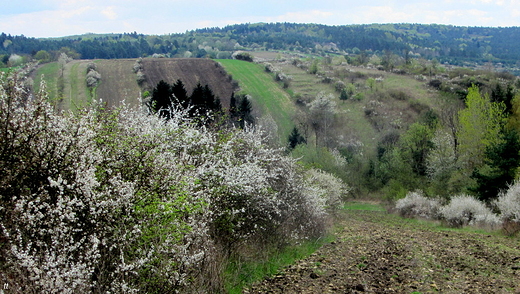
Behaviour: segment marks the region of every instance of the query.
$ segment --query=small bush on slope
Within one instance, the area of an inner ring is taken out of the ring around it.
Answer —
[[[311,185],[316,191],[325,202],[325,206],[328,212],[332,213],[338,209],[342,205],[343,201],[349,192],[349,188],[337,177],[329,173],[320,170],[314,169],[309,169],[305,175],[306,181],[310,183]]]
[[[441,214],[446,221],[448,225],[455,227],[461,227],[467,225],[486,225],[495,226],[500,223],[500,219],[483,203],[471,196],[465,195],[459,195],[452,198],[449,204],[440,209]]]
[[[502,227],[504,232],[509,235],[514,235],[520,231],[520,182],[516,182],[508,188],[506,192],[501,194],[495,202],[497,207],[501,213],[501,218],[503,222],[503,226]]]
[[[294,160],[284,156],[281,151],[266,148],[261,141],[261,134],[253,131],[226,131],[216,132],[190,124],[183,112],[173,112],[169,121],[124,107],[113,111],[94,106],[78,114],[57,114],[47,102],[44,89],[35,97],[30,97],[14,78],[2,76],[0,80],[0,267],[0,279],[24,293],[55,292],[175,293],[177,292],[220,291],[220,260],[244,242],[259,240],[282,245],[288,242],[321,236],[325,232],[326,204],[323,193],[308,193],[319,190],[311,180],[306,181]]]
[[[439,200],[426,197],[423,195],[422,191],[416,191],[412,192],[408,192],[405,198],[399,199],[396,203],[395,207],[400,215],[404,217],[419,217],[429,219],[438,219],[439,215],[439,211],[441,204]]]
[[[501,213],[502,219],[507,220],[515,221],[520,223],[520,182],[517,182],[509,187],[507,191],[499,196],[496,204]]]

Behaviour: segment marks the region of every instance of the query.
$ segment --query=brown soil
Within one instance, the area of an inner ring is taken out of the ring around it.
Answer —
[[[431,223],[405,220],[393,215],[382,212],[362,211],[347,211],[335,241],[326,245],[306,259],[284,269],[278,274],[254,285],[243,293],[481,293],[520,293],[520,239],[516,237],[507,237],[494,233],[471,232],[467,230],[455,230],[441,229]]]
[[[169,59],[163,58],[145,58],[142,62],[145,75],[146,75],[146,87],[152,89],[156,84],[162,80],[171,84],[175,83],[179,79],[183,82],[189,95],[199,82],[203,86],[208,85],[212,90],[215,95],[219,97],[224,107],[228,107],[230,98],[234,90],[232,83],[224,69],[217,63],[210,59],[198,59],[192,58],[188,59],[176,58]]]

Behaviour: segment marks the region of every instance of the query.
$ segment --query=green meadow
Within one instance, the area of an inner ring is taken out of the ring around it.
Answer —
[[[270,114],[277,123],[281,142],[285,142],[293,127],[292,118],[295,112],[295,106],[289,94],[282,89],[281,85],[276,82],[271,75],[265,72],[262,65],[236,60],[222,59],[224,60],[216,60],[221,63],[227,72],[232,75],[234,79],[238,81],[241,88],[240,94],[248,94],[252,96],[254,109],[258,109],[263,115]]]

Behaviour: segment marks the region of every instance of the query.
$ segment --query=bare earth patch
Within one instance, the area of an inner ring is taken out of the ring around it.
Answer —
[[[175,83],[179,78],[183,83],[190,96],[192,92],[199,82],[203,86],[208,85],[216,96],[219,97],[224,107],[228,107],[230,98],[235,89],[232,84],[226,71],[217,63],[210,59],[186,58],[146,58],[142,60],[146,81],[147,87],[150,91],[162,80],[171,84]]]
[[[465,230],[442,230],[428,223],[405,220],[385,212],[363,211],[346,211],[336,241],[326,245],[306,259],[284,269],[278,274],[254,285],[243,293],[520,293],[520,241],[518,237],[513,238],[492,234],[469,232]]]

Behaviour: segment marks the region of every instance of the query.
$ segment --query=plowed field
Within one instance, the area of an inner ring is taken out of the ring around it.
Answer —
[[[229,104],[229,100],[234,89],[226,72],[219,64],[212,60],[208,59],[181,59],[177,58],[173,59],[159,58],[155,59],[149,58],[145,58],[142,63],[146,77],[146,81],[147,87],[152,88],[162,80],[171,84],[175,83],[179,79],[183,82],[189,96],[199,82],[202,86],[208,85],[212,90],[214,94],[220,98],[223,106],[228,108]]]
[[[384,212],[364,211],[348,211],[341,225],[342,229],[338,232],[336,241],[326,245],[306,259],[286,268],[278,274],[263,281],[244,291],[244,293],[520,293],[520,239],[516,237],[506,237],[496,233],[476,232],[461,230],[444,229],[430,223],[406,220]]]

